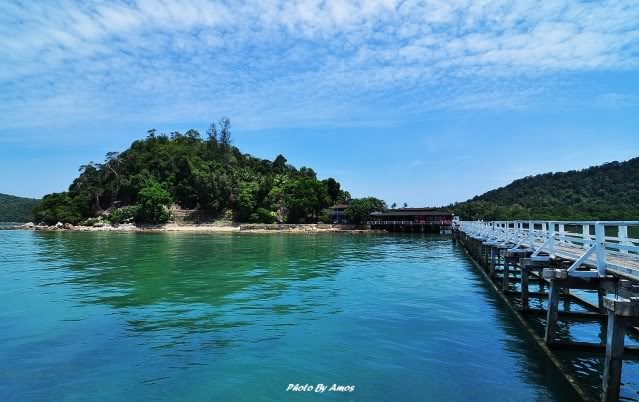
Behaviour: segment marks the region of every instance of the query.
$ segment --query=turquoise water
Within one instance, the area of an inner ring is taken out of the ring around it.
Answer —
[[[0,401],[53,400],[123,400],[244,401],[267,400],[445,401],[464,400],[570,400],[575,397],[524,335],[505,307],[497,301],[464,253],[449,237],[434,235],[397,236],[383,235],[329,235],[58,233],[0,231]],[[315,384],[355,386],[353,392],[297,393],[285,391],[290,384]]]

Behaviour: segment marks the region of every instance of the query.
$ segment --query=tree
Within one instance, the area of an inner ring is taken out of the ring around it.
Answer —
[[[333,178],[329,178],[327,179],[322,181],[326,187],[329,196],[332,204],[336,204],[341,192],[340,188],[340,184]]]
[[[407,208],[408,206],[409,205],[405,202],[403,205],[404,208]]]
[[[250,220],[253,222],[270,224],[276,222],[276,216],[275,212],[269,210],[264,208],[258,208],[255,213],[252,214]]]
[[[391,209],[395,209],[397,206],[398,205],[394,202],[391,206]]]
[[[231,147],[232,140],[231,137],[231,130],[230,132],[231,124],[230,119],[225,116],[220,119],[219,123],[220,127],[220,134],[219,141],[223,148],[228,149]]]
[[[370,219],[371,212],[383,212],[387,210],[387,206],[384,201],[373,197],[367,197],[365,198],[357,199],[353,200],[345,210],[344,214],[349,221],[353,223],[359,224]]]
[[[336,203],[343,203],[352,199],[350,192],[341,190],[340,191],[339,195],[336,201]]]
[[[62,193],[53,193],[45,196],[34,210],[36,220],[50,225],[58,223],[58,222],[75,224],[79,223],[82,218],[74,201],[66,191]]]
[[[71,185],[69,189],[69,196],[72,198],[81,198],[86,201],[86,205],[81,206],[81,210],[77,211],[81,214],[85,214],[92,210],[102,211],[100,198],[105,192],[104,184],[103,169],[103,165],[98,164],[91,161],[87,165],[83,165],[79,168],[80,176]]]
[[[170,214],[168,208],[171,202],[171,196],[169,192],[165,190],[162,186],[154,182],[145,187],[139,192],[137,205],[138,209],[138,220],[143,222],[156,223],[166,223],[170,218]]]
[[[281,173],[285,172],[287,165],[287,159],[283,156],[280,153],[275,159],[272,164],[273,169],[277,172]]]
[[[209,127],[206,132],[208,141],[213,142],[211,143],[217,144],[218,142],[218,134],[217,129],[215,123],[211,123]]]
[[[307,176],[294,180],[289,180],[283,188],[284,198],[284,203],[288,212],[287,222],[292,223],[296,223],[300,222],[304,223],[313,222],[317,222],[321,213],[322,209],[327,208],[330,200],[325,186],[320,182]]]
[[[240,189],[238,199],[238,206],[236,215],[236,219],[242,221],[246,221],[256,209],[258,204],[257,195],[259,188],[259,184],[253,181],[248,182],[242,182],[240,185]]]
[[[105,162],[103,166],[107,170],[106,175],[113,174],[115,177],[115,182],[113,186],[111,186],[111,199],[113,200],[117,199],[117,197],[120,187],[120,176],[118,172],[119,166],[119,152],[108,152],[105,158]]]
[[[191,129],[185,133],[185,137],[192,140],[197,141],[201,140],[200,134],[197,130]]]

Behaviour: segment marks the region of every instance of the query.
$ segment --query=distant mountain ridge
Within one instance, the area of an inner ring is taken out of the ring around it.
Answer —
[[[38,204],[39,200],[30,198],[19,197],[0,193],[0,222],[28,222],[34,219],[33,211],[35,206]]]
[[[579,170],[573,170],[565,172],[540,174],[519,179],[504,187],[489,191],[464,202],[452,204],[446,208],[466,220],[513,220],[522,219],[557,220],[639,220],[639,158],[634,158],[624,162],[612,162]]]

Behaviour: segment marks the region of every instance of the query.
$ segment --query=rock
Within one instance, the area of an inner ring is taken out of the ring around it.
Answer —
[[[100,222],[97,222],[93,224],[93,227],[95,227],[99,228],[104,227],[104,223]]]
[[[60,222],[59,222],[55,224],[54,228],[57,229],[61,229],[65,226]]]
[[[35,226],[33,222],[29,222],[25,224],[22,227],[26,229],[33,229]]]
[[[68,230],[72,230],[74,229],[74,225],[73,225],[69,223],[65,223],[64,225],[64,229]]]

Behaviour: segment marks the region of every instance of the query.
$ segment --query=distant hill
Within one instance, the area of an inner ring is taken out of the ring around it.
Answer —
[[[577,171],[544,174],[522,178],[504,187],[477,196],[470,200],[446,207],[464,220],[505,220],[528,219],[551,220],[639,220],[639,157],[625,162],[612,162]]]
[[[27,222],[33,220],[33,210],[39,200],[35,199],[19,197],[0,193],[0,222]]]

